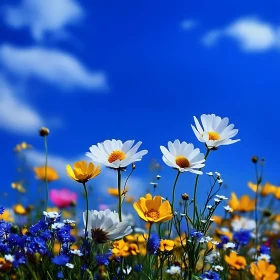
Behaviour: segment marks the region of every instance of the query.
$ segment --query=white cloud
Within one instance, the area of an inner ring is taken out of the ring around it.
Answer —
[[[61,86],[68,89],[77,87],[89,89],[96,89],[101,90],[106,88],[106,79],[105,74],[98,72],[95,73],[88,70],[73,56],[57,50],[46,49],[41,47],[25,48],[17,48],[10,45],[2,45],[0,48],[0,63],[8,70],[22,77],[35,77],[56,85]]]
[[[30,30],[34,39],[39,40],[43,39],[45,35],[55,33],[66,33],[66,27],[74,24],[81,20],[83,16],[83,11],[81,6],[74,0],[22,0],[21,4],[15,8],[10,6],[6,8],[5,13],[4,19],[8,25],[14,28],[18,29],[28,27]]]
[[[228,37],[237,41],[242,49],[245,51],[257,52],[264,51],[274,48],[278,48],[280,40],[279,34],[279,28],[265,22],[263,22],[256,18],[242,18],[237,20],[228,26],[224,28],[210,31],[202,38],[202,42],[207,46],[212,46],[216,44],[220,39],[224,37]]]
[[[24,134],[37,134],[39,129],[44,123],[44,121],[37,111],[30,106],[26,104],[21,100],[15,96],[13,88],[9,84],[3,77],[0,77],[0,127],[3,129],[14,132]]]
[[[185,20],[181,23],[181,28],[185,30],[189,30],[195,28],[197,26],[197,22],[193,20],[189,19]]]

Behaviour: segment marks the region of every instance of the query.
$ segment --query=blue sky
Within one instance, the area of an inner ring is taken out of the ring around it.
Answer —
[[[162,163],[159,147],[177,139],[192,143],[204,151],[204,147],[195,137],[190,126],[193,122],[193,117],[209,112],[229,119],[239,130],[238,137],[242,141],[234,145],[222,147],[211,154],[204,171],[220,171],[227,187],[221,191],[228,196],[232,190],[239,194],[248,193],[247,182],[254,179],[254,171],[250,158],[254,155],[266,158],[265,180],[280,185],[278,170],[278,152],[280,36],[279,2],[271,1],[269,6],[261,1],[189,1],[119,1],[29,0],[13,1],[3,0],[1,4],[0,35],[0,131],[2,142],[2,186],[1,192],[10,192],[9,201],[13,200],[14,193],[9,184],[18,178],[13,148],[18,142],[26,141],[35,147],[26,156],[31,167],[43,163],[44,157],[43,141],[38,135],[38,129],[43,125],[50,128],[49,144],[50,164],[58,169],[61,180],[53,183],[52,188],[66,187],[81,191],[79,187],[67,178],[64,171],[65,165],[81,159],[91,145],[112,138],[124,140],[133,139],[144,142],[141,147],[150,151],[138,165],[130,184],[132,193],[137,196],[144,194],[155,174],[151,174],[148,167],[154,158],[163,166],[160,172],[162,177],[158,190],[163,196],[170,196],[175,173]],[[108,200],[105,187],[116,184],[115,174],[104,169],[99,179],[93,183],[97,197],[103,197],[103,202]],[[195,179],[193,174],[183,174],[178,183],[177,196],[184,191],[192,195],[192,187]],[[200,187],[200,194],[205,193],[209,186],[205,177]],[[92,197],[92,209],[97,205]],[[29,188],[36,187],[33,180]],[[28,195],[34,199],[35,191]]]

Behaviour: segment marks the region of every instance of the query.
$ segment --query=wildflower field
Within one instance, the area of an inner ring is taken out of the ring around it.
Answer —
[[[163,179],[161,175],[156,175],[156,181],[151,183],[151,192],[142,197],[130,197],[128,185],[148,151],[139,149],[142,143],[133,140],[123,141],[113,139],[91,145],[86,153],[88,161],[69,162],[64,171],[84,192],[84,205],[79,205],[83,210],[81,217],[77,209],[78,194],[69,189],[52,189],[52,182],[60,179],[56,170],[48,164],[48,144],[51,134],[48,128],[42,127],[39,132],[45,147],[45,165],[33,167],[34,177],[43,189],[37,191],[45,197],[33,205],[26,205],[21,202],[21,198],[28,195],[28,182],[22,179],[11,184],[15,194],[13,206],[8,209],[0,208],[0,279],[148,279],[245,279],[272,280],[279,279],[280,215],[273,211],[275,202],[280,199],[280,188],[263,181],[264,160],[255,156],[251,157],[253,174],[252,182],[248,182],[248,195],[238,196],[232,191],[230,198],[223,195],[223,179],[220,173],[203,171],[212,153],[222,153],[221,145],[226,150],[240,140],[233,138],[239,133],[227,118],[204,114],[198,120],[195,116],[192,128],[198,142],[191,145],[186,139],[171,141],[160,147],[163,164],[174,170],[174,182],[167,197],[162,197],[161,191],[156,185]],[[108,193],[116,198],[117,203],[115,209],[108,209],[104,204],[101,210],[88,202],[91,195],[89,184],[102,174],[106,168],[113,169],[117,188],[108,188]],[[195,183],[192,189],[188,188],[185,193],[178,193],[176,186],[180,179],[187,172],[193,173]],[[202,201],[199,194],[201,189],[200,176],[208,176],[209,184],[206,199]],[[15,147],[15,155],[20,156],[33,146],[23,142]],[[132,222],[136,216],[145,223],[139,225]],[[124,214],[123,209],[126,203],[131,215]],[[201,143],[204,148],[197,148]]]

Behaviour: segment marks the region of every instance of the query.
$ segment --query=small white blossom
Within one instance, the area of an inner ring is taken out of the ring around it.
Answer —
[[[150,185],[157,186],[158,183],[152,182],[150,182]]]
[[[241,219],[236,219],[231,222],[231,225],[233,229],[233,231],[237,232],[243,229],[244,230],[255,230],[256,226],[256,224],[255,220],[246,218],[244,217],[239,218]]]
[[[68,224],[75,224],[76,222],[76,221],[68,219],[64,220],[63,219],[63,223]]]
[[[213,172],[207,172],[206,174],[210,176],[213,176]]]
[[[212,205],[207,205],[207,209],[211,210],[213,207]]]
[[[217,204],[221,202],[221,200],[217,198],[214,198],[215,203],[217,203]]]
[[[214,222],[216,220],[214,218],[210,218],[210,222]]]
[[[8,254],[4,256],[5,260],[12,263],[15,259],[15,257],[13,255],[9,254]]]
[[[234,211],[233,210],[229,205],[225,206],[224,207],[225,211],[230,213]]]
[[[61,216],[62,215],[56,212],[49,212],[43,211],[43,215],[47,217],[48,218],[53,219],[57,218]]]
[[[130,274],[131,270],[132,272],[132,267],[128,266],[127,267],[123,269],[123,273],[126,275]]]
[[[217,198],[221,200],[228,200],[228,198],[222,195],[216,195]]]
[[[219,245],[219,242],[217,241],[212,241],[212,244],[215,245]]]
[[[201,220],[201,223],[205,224],[207,221],[208,220]]]
[[[158,180],[162,177],[159,175],[156,176]]]
[[[64,265],[71,269],[75,268],[74,267],[74,265],[70,263],[67,263]]]
[[[70,252],[75,255],[82,256],[83,256],[83,252],[82,254],[81,251],[76,249],[75,250],[71,250]]]
[[[60,229],[61,228],[66,224],[62,223],[58,222],[60,223],[55,223],[51,225],[51,228],[54,229]]]
[[[199,242],[202,243],[206,243],[212,240],[212,238],[208,236],[205,236],[201,238]]]
[[[266,262],[270,262],[271,256],[267,254],[262,254],[256,259],[259,260],[265,260]]]
[[[221,174],[219,172],[215,172],[215,173],[217,177],[221,177]]]
[[[229,242],[225,244],[225,248],[228,249],[234,249],[236,246],[236,244],[232,242]]]
[[[218,265],[214,266],[213,265],[213,269],[218,272],[225,270],[224,269],[222,266]]]
[[[223,181],[222,179],[219,179],[217,180],[220,185],[224,182]]]
[[[181,272],[181,268],[178,266],[171,266],[170,268],[166,270],[167,273],[172,275],[176,274],[180,274]]]
[[[209,254],[210,255],[205,256],[204,261],[210,263],[214,263],[218,258],[219,260],[220,255],[219,252],[213,252]]]

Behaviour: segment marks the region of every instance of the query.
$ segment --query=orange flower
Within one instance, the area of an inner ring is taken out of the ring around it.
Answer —
[[[170,251],[174,249],[175,245],[174,241],[165,239],[166,240],[162,240],[160,241],[160,245],[159,247],[160,251],[164,252],[165,251]]]
[[[275,190],[276,192],[276,187],[273,185],[267,182],[267,184],[266,182],[263,188],[260,184],[259,187],[259,192],[261,196],[266,196],[270,194],[274,194]],[[253,184],[252,182],[249,182],[248,185],[255,193],[257,190],[257,184]]]
[[[56,170],[53,168],[49,166],[47,166],[47,171],[45,176],[45,166],[40,166],[42,167],[36,167],[35,166],[34,171],[36,175],[37,179],[45,181],[47,179],[48,183],[49,182],[59,179],[59,176]]]
[[[212,218],[214,221],[214,223],[218,224],[216,225],[221,225],[223,218],[220,216],[213,215]]]
[[[117,197],[119,196],[118,188],[109,188],[111,187],[107,188],[107,192],[111,195]]]
[[[147,193],[145,197],[141,197],[138,201],[133,204],[134,209],[136,210],[140,218],[147,222],[154,223],[160,222],[164,222],[169,220],[173,217],[170,203],[167,200],[162,203],[162,197],[160,196],[156,196],[152,198],[151,194]]]
[[[66,167],[66,171],[68,176],[72,179],[80,183],[84,183],[95,177],[99,175],[101,171],[99,165],[95,167],[95,165],[91,162],[87,165],[86,161],[79,161],[74,163],[74,169],[68,164]]]
[[[140,252],[138,248],[137,244],[133,243],[131,244],[127,243],[122,240],[118,240],[120,241],[115,241],[113,244],[113,250],[112,248],[113,257],[125,257],[131,255],[136,255]]]
[[[236,252],[232,252],[231,251],[230,256],[225,255],[225,261],[232,267],[238,270],[243,269],[244,269],[246,265],[247,265],[246,260],[243,256],[238,256]]]
[[[28,211],[22,206],[24,205],[19,204],[15,204],[17,205],[14,205],[13,209],[15,213],[15,214],[20,215],[27,215],[28,213]]]
[[[234,211],[246,212],[253,211],[255,208],[255,201],[250,199],[251,198],[247,195],[243,195],[239,201],[235,193],[233,193],[235,192],[231,193],[231,200],[229,201],[229,205],[233,210]]]
[[[278,279],[279,275],[280,274],[276,273],[276,269],[275,265],[270,264],[264,260],[260,260],[257,264],[251,262],[250,269],[251,274],[255,277],[255,280],[273,280]]]
[[[0,272],[4,272],[10,269],[11,267],[12,269],[12,265],[11,263],[6,261],[4,258],[0,258]]]

